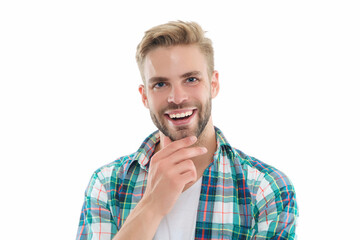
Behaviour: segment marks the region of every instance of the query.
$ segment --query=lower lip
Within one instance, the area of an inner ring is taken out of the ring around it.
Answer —
[[[169,117],[169,115],[165,115],[168,120],[171,124],[176,126],[185,125],[189,124],[192,120],[197,112],[197,110],[193,110],[193,112],[191,116],[185,119],[178,120],[174,120]]]

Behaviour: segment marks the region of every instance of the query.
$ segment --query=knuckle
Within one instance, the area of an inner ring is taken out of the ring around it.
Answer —
[[[156,154],[151,158],[151,163],[156,163],[158,160],[158,158]]]
[[[197,175],[195,171],[194,171],[190,173],[190,178],[192,181],[196,181],[197,177]]]
[[[194,164],[192,160],[189,159],[184,161],[187,167],[189,168],[193,168],[194,166]]]
[[[157,167],[160,172],[167,172],[166,169],[167,171],[166,167],[167,168],[166,164],[165,164],[162,162],[158,163],[158,166]]]
[[[195,181],[197,176],[195,171],[188,171],[190,172],[185,172],[187,173],[183,175],[182,180],[183,181],[187,182],[194,181]]]

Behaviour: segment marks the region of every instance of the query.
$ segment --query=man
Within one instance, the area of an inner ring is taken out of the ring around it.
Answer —
[[[139,150],[99,169],[95,172],[86,191],[78,232],[77,239],[250,239],[295,239],[295,225],[298,214],[294,189],[288,178],[278,170],[231,147],[220,130],[213,125],[211,114],[211,101],[219,92],[218,72],[214,70],[213,48],[210,40],[204,36],[204,32],[197,23],[177,21],[155,27],[146,32],[144,37],[138,46],[136,57],[143,82],[139,89],[144,106],[148,108],[152,119],[158,130],[145,139]]]

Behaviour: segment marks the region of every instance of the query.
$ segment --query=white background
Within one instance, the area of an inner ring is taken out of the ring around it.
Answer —
[[[213,105],[213,121],[224,133],[231,144],[248,154],[276,167],[286,173],[295,185],[300,210],[299,239],[359,239],[359,172],[356,165],[360,160],[359,96],[360,66],[360,10],[358,1],[251,1],[237,3],[233,1],[8,1],[0,2],[0,134],[1,188],[0,239],[75,239],[85,189],[94,170],[124,155],[136,151],[146,136],[155,130],[147,111],[142,105],[137,89],[141,81],[135,61],[135,49],[145,30],[155,25],[178,19],[200,23],[214,43],[216,68],[220,73],[221,90]]]

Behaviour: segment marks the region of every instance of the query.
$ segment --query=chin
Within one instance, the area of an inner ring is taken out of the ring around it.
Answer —
[[[179,129],[175,131],[168,131],[167,134],[163,133],[166,135],[173,141],[179,140],[187,137],[194,136],[199,137],[197,136],[196,135],[196,131],[194,131],[187,129]]]

